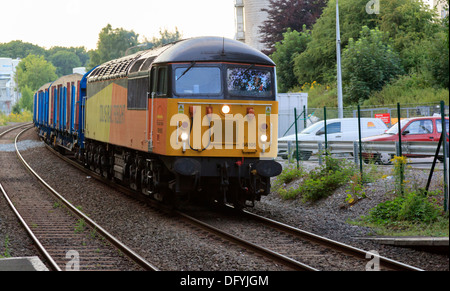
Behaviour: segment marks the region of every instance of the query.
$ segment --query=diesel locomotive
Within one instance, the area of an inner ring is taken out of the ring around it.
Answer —
[[[85,75],[73,74],[44,85],[35,93],[34,112],[34,121],[41,137],[48,143],[61,150],[72,152],[81,163],[97,173],[160,201],[181,201],[192,198],[233,204],[237,207],[251,206],[263,196],[270,193],[270,179],[280,174],[283,167],[273,159],[277,156],[278,110],[275,65],[272,60],[260,52],[238,41],[219,37],[200,37],[184,40],[110,61],[93,69]]]

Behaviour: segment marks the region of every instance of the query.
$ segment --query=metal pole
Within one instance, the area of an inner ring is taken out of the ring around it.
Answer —
[[[340,28],[339,11],[339,7],[338,0],[336,0],[336,35],[337,39],[336,43],[337,49],[337,70],[338,100],[338,118],[341,119],[343,118],[343,103],[342,82],[341,61],[341,47]]]
[[[398,149],[399,157],[401,157],[403,156],[402,151],[402,137],[401,118],[400,107],[400,103],[397,103],[398,119],[398,128],[399,144]],[[400,170],[400,177],[401,181],[400,182],[400,187],[401,193],[402,195],[404,191],[403,190],[404,172],[403,165],[401,165]]]
[[[363,173],[362,156],[362,142],[361,125],[361,117],[360,106],[358,103],[358,123],[359,141],[359,160],[360,166],[361,182],[363,182]]]
[[[297,117],[297,108],[294,108],[295,122],[295,129],[296,145],[296,155],[297,165],[297,169],[299,169],[299,153],[298,138],[298,134]]]
[[[324,121],[325,137],[325,154],[328,155],[328,148],[327,131],[327,114],[326,107],[324,107]]]
[[[398,131],[399,141],[398,154],[401,158],[402,154],[402,135],[401,120],[400,107],[400,103],[397,103],[398,119]]]
[[[448,149],[449,151],[447,140],[446,124],[445,115],[445,105],[444,101],[441,101],[440,105],[441,113],[442,133],[442,137],[443,135],[442,141],[444,157],[444,161],[443,165],[444,171],[443,175],[444,177],[444,212],[448,212],[448,180],[448,164],[449,154]]]
[[[306,107],[304,104],[303,108],[304,124],[304,130],[307,126],[307,116]]]

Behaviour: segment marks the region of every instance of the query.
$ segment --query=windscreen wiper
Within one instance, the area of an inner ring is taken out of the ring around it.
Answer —
[[[176,79],[177,81],[183,77],[183,76],[195,66],[196,62],[192,62],[192,64],[181,74],[183,75],[181,75]]]
[[[254,66],[255,68],[255,64],[251,64],[243,73],[243,75],[253,68]]]

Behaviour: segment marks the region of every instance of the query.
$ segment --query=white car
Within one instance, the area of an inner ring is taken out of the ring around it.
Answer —
[[[333,119],[327,120],[327,141],[356,141],[359,139],[358,118],[345,118],[343,119]],[[361,118],[361,137],[363,138],[381,134],[387,131],[388,128],[384,122],[378,118]],[[306,141],[325,141],[325,122],[322,120],[306,128],[297,135],[299,142]],[[312,154],[317,152],[305,151],[300,151],[299,157],[303,160],[308,160]],[[279,138],[279,141],[293,141],[295,144],[296,138],[295,134]],[[287,158],[288,153],[286,148],[279,148],[278,156],[285,158]]]

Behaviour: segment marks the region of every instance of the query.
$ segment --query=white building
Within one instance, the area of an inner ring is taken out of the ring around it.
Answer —
[[[20,61],[20,59],[0,58],[0,112],[1,112],[7,115],[11,113],[13,105],[20,99],[20,93],[16,91],[16,84],[14,79],[16,68]]]
[[[445,1],[439,0],[423,0],[424,4],[428,5],[431,9],[436,9],[437,12],[439,17],[441,18],[445,18],[448,14],[448,7],[446,7]]]
[[[269,0],[235,0],[235,9],[236,13],[235,17],[236,23],[236,39],[245,43],[251,46],[256,49],[261,51],[265,49],[265,46],[261,41],[260,27],[267,18],[267,13],[260,10],[269,7]]]

